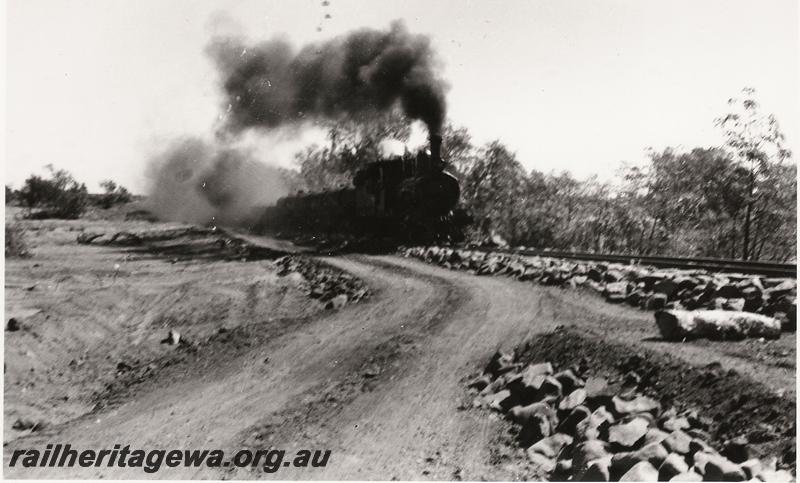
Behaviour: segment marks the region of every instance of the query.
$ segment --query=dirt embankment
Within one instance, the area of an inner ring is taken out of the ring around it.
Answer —
[[[112,219],[10,221],[24,236],[31,256],[6,260],[5,403],[5,442],[41,430],[127,399],[132,389],[178,361],[209,359],[201,348],[216,340],[227,339],[230,346],[247,345],[251,326],[274,335],[332,305],[333,298],[338,308],[368,295],[367,287],[342,272],[304,257],[283,257],[278,265],[273,261],[285,252],[253,244],[221,231],[176,224],[154,223],[119,214]]]

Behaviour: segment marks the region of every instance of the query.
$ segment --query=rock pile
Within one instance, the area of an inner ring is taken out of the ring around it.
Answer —
[[[478,392],[473,405],[502,412],[518,429],[517,442],[522,446],[529,461],[555,481],[790,481],[794,478],[788,471],[776,469],[777,458],[763,459],[751,457],[746,441],[732,440],[718,451],[709,444],[708,421],[694,411],[678,412],[671,408],[664,410],[659,402],[631,389],[615,388],[602,378],[588,377],[583,367],[571,367],[557,372],[550,362],[524,365],[516,363],[513,356],[498,352],[491,358],[482,375],[469,382],[468,386]]]
[[[796,330],[796,280],[784,278],[769,278],[752,275],[725,273],[711,273],[703,270],[661,269],[645,266],[581,261],[431,246],[406,248],[400,251],[405,257],[413,257],[451,269],[469,271],[477,275],[503,275],[547,285],[570,287],[590,287],[611,303],[624,303],[647,310],[673,309],[678,310],[722,310],[762,314],[779,320],[783,330]]]
[[[321,262],[306,257],[296,256],[284,256],[274,262],[278,268],[278,276],[295,276],[306,289],[308,296],[323,303],[326,309],[338,309],[349,303],[354,303],[368,296],[370,292],[363,281],[355,277]]]

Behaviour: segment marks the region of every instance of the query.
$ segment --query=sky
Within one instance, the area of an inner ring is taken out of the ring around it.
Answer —
[[[450,86],[447,96],[449,121],[468,128],[478,144],[499,139],[511,149],[526,168],[547,172],[567,170],[580,178],[595,175],[608,180],[622,163],[642,163],[648,148],[715,146],[723,142],[713,120],[725,112],[727,100],[746,86],[755,87],[763,109],[776,115],[790,148],[797,152],[800,132],[798,59],[798,3],[794,0],[676,0],[664,1],[622,0],[404,0],[330,0],[326,7],[321,0],[8,0],[6,10],[6,183],[18,188],[27,176],[49,163],[68,170],[95,192],[101,180],[112,179],[140,193],[146,191],[148,160],[179,136],[211,136],[224,101],[213,65],[203,50],[213,35],[236,34],[257,41],[281,35],[297,45],[327,39],[359,27],[387,28],[393,19],[403,19],[411,32],[429,35]],[[290,167],[294,151],[315,138],[309,134],[298,139],[256,138],[269,161]]]

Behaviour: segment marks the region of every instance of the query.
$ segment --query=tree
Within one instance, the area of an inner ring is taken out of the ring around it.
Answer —
[[[474,217],[476,234],[483,237],[498,234],[513,244],[525,239],[526,226],[525,221],[526,213],[524,209],[529,192],[527,175],[515,155],[511,152],[499,141],[493,141],[484,146],[464,179],[462,190],[463,201]]]
[[[744,210],[742,214],[741,259],[750,260],[757,250],[758,239],[764,236],[763,230],[767,227],[760,218],[769,204],[774,203],[778,197],[774,189],[776,177],[781,171],[780,167],[785,160],[791,157],[790,151],[783,146],[784,137],[773,114],[765,115],[760,112],[754,88],[744,88],[741,97],[729,99],[730,112],[717,119],[716,123],[722,130],[726,140],[726,146],[744,175],[744,182],[742,192]]]
[[[442,148],[442,158],[449,163],[449,168],[459,180],[463,180],[474,164],[476,160],[476,156],[475,147],[472,142],[472,138],[466,127],[457,127],[450,123],[447,123],[442,132],[443,141]]]
[[[348,118],[324,122],[327,129],[327,144],[323,146],[313,145],[296,156],[296,161],[299,166],[301,175],[309,191],[320,191],[328,189],[335,189],[351,184],[354,174],[367,163],[380,158],[380,143],[386,139],[396,139],[403,142],[407,141],[411,132],[409,122],[401,112],[395,109],[385,113],[377,113],[370,117]]]

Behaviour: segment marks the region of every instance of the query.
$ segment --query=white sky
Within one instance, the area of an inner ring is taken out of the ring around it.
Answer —
[[[764,110],[776,114],[792,150],[798,151],[798,3],[794,0],[659,0],[507,0],[503,1],[425,0],[331,0],[328,8],[321,1],[223,0],[8,0],[7,9],[6,182],[17,187],[32,172],[49,163],[68,170],[95,191],[100,180],[111,178],[140,193],[144,188],[146,159],[176,135],[208,135],[218,114],[221,98],[214,69],[203,51],[213,31],[238,31],[257,41],[281,33],[297,44],[327,38],[361,26],[384,28],[396,17],[405,20],[411,32],[429,34],[445,65],[444,75],[452,87],[448,94],[450,120],[469,128],[478,142],[499,138],[515,152],[526,167],[545,171],[566,169],[581,177],[597,173],[606,178],[624,161],[641,162],[646,147],[717,145],[722,141],[712,120],[725,111],[727,99],[748,85],[756,88]],[[284,145],[274,157],[287,164],[295,145]]]

